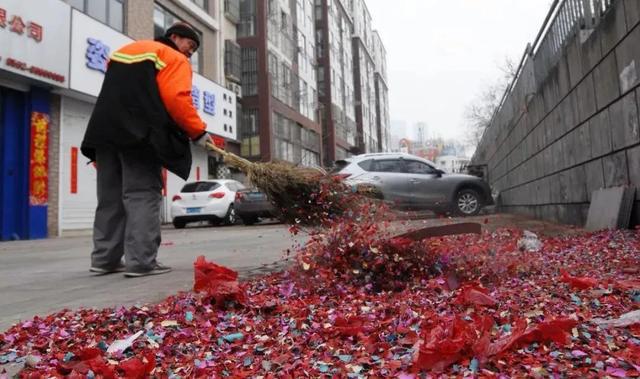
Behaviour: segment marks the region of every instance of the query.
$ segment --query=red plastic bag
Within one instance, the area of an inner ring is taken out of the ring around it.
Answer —
[[[148,351],[143,354],[142,359],[136,356],[129,359],[123,361],[119,363],[118,368],[124,372],[126,378],[140,378],[140,379],[148,377],[150,373],[154,370],[155,366],[155,355],[152,351]]]
[[[521,319],[516,322],[509,335],[504,335],[492,343],[488,342],[490,334],[486,332],[484,338],[487,338],[487,343],[479,346],[475,349],[476,355],[481,361],[483,361],[490,357],[497,356],[510,349],[516,344],[527,328],[527,323],[525,319]]]
[[[479,318],[471,322],[464,321],[458,317],[448,317],[439,320],[423,328],[423,337],[414,360],[413,370],[431,370],[434,372],[442,372],[452,364],[472,355],[475,350],[481,350],[481,345],[487,342],[478,337],[480,330],[480,335],[486,335],[485,330],[494,324],[489,318]]]
[[[581,289],[581,290],[593,288],[593,287],[597,286],[598,282],[596,279],[585,277],[574,277],[568,274],[566,271],[562,270],[561,275],[560,281],[568,284],[573,288]]]
[[[517,339],[517,343],[548,342],[554,342],[561,346],[567,345],[570,341],[570,336],[568,333],[573,328],[578,325],[578,321],[568,318],[564,318],[560,319],[554,319],[543,322],[523,334],[521,337]]]
[[[237,272],[223,266],[218,265],[214,263],[206,261],[205,256],[199,256],[194,263],[194,291],[199,292],[206,292],[207,295],[215,299],[217,305],[222,305],[227,301],[235,301],[239,303],[243,303],[247,300],[243,289],[240,286],[237,280],[238,276]]]
[[[57,368],[58,372],[64,375],[68,375],[71,377],[74,375],[86,376],[89,371],[105,379],[115,378],[117,376],[114,366],[110,365],[103,357],[104,352],[97,348],[88,347],[78,350],[74,352],[75,358],[68,362],[60,362]]]
[[[493,306],[497,304],[495,300],[490,296],[488,294],[488,289],[479,286],[471,284],[467,284],[462,287],[461,291],[456,298],[455,303],[460,304],[470,305],[474,305]]]

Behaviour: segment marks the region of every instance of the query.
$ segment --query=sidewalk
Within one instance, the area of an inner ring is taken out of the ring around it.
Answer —
[[[121,274],[97,276],[88,271],[90,264],[90,253],[92,245],[90,234],[70,237],[53,238],[45,240],[5,242],[0,243],[0,329],[3,331],[16,322],[31,318],[35,315],[43,315],[66,308],[126,306],[158,301],[179,291],[189,290],[193,283],[193,263],[198,255],[205,255],[208,259],[236,270],[244,277],[274,269],[273,262],[281,261],[284,250],[292,247],[294,242],[284,225],[263,225],[254,227],[235,226],[214,228],[209,227],[163,230],[163,241],[159,253],[159,261],[173,267],[173,272],[153,277],[127,279]]]

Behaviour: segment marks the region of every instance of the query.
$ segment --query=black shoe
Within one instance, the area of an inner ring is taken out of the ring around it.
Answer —
[[[124,272],[126,270],[125,266],[121,263],[117,266],[112,268],[105,268],[94,266],[91,267],[89,271],[97,274],[104,275],[114,273]]]
[[[149,271],[141,272],[129,272],[129,271],[124,274],[127,277],[141,277],[153,275],[158,275],[167,273],[171,271],[172,271],[171,267],[165,266],[158,262],[156,262],[155,266],[150,270]]]

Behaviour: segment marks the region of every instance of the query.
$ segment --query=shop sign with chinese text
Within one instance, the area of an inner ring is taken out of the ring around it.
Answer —
[[[70,6],[58,0],[38,0],[37,2],[20,0],[0,0],[0,70],[5,70],[59,87],[67,87],[69,72],[69,54],[70,28]]]
[[[203,120],[207,125],[207,130],[211,133],[231,139],[236,140],[238,135],[236,121],[236,96],[233,92],[210,80],[198,74],[193,74],[193,80],[192,95],[193,103]]]
[[[71,65],[70,88],[79,92],[97,97],[101,88],[110,54],[125,45],[134,41],[134,40],[74,9],[72,15]]]

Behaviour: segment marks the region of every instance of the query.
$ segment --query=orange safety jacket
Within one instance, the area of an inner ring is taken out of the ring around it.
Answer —
[[[84,155],[95,161],[95,150],[104,147],[120,149],[134,149],[146,145],[150,145],[161,163],[168,169],[184,179],[188,178],[191,166],[191,155],[189,140],[195,140],[206,134],[206,126],[199,116],[193,104],[191,93],[192,87],[192,71],[188,60],[169,39],[161,38],[155,41],[139,41],[126,45],[111,55],[101,91],[89,122],[81,148]]]

